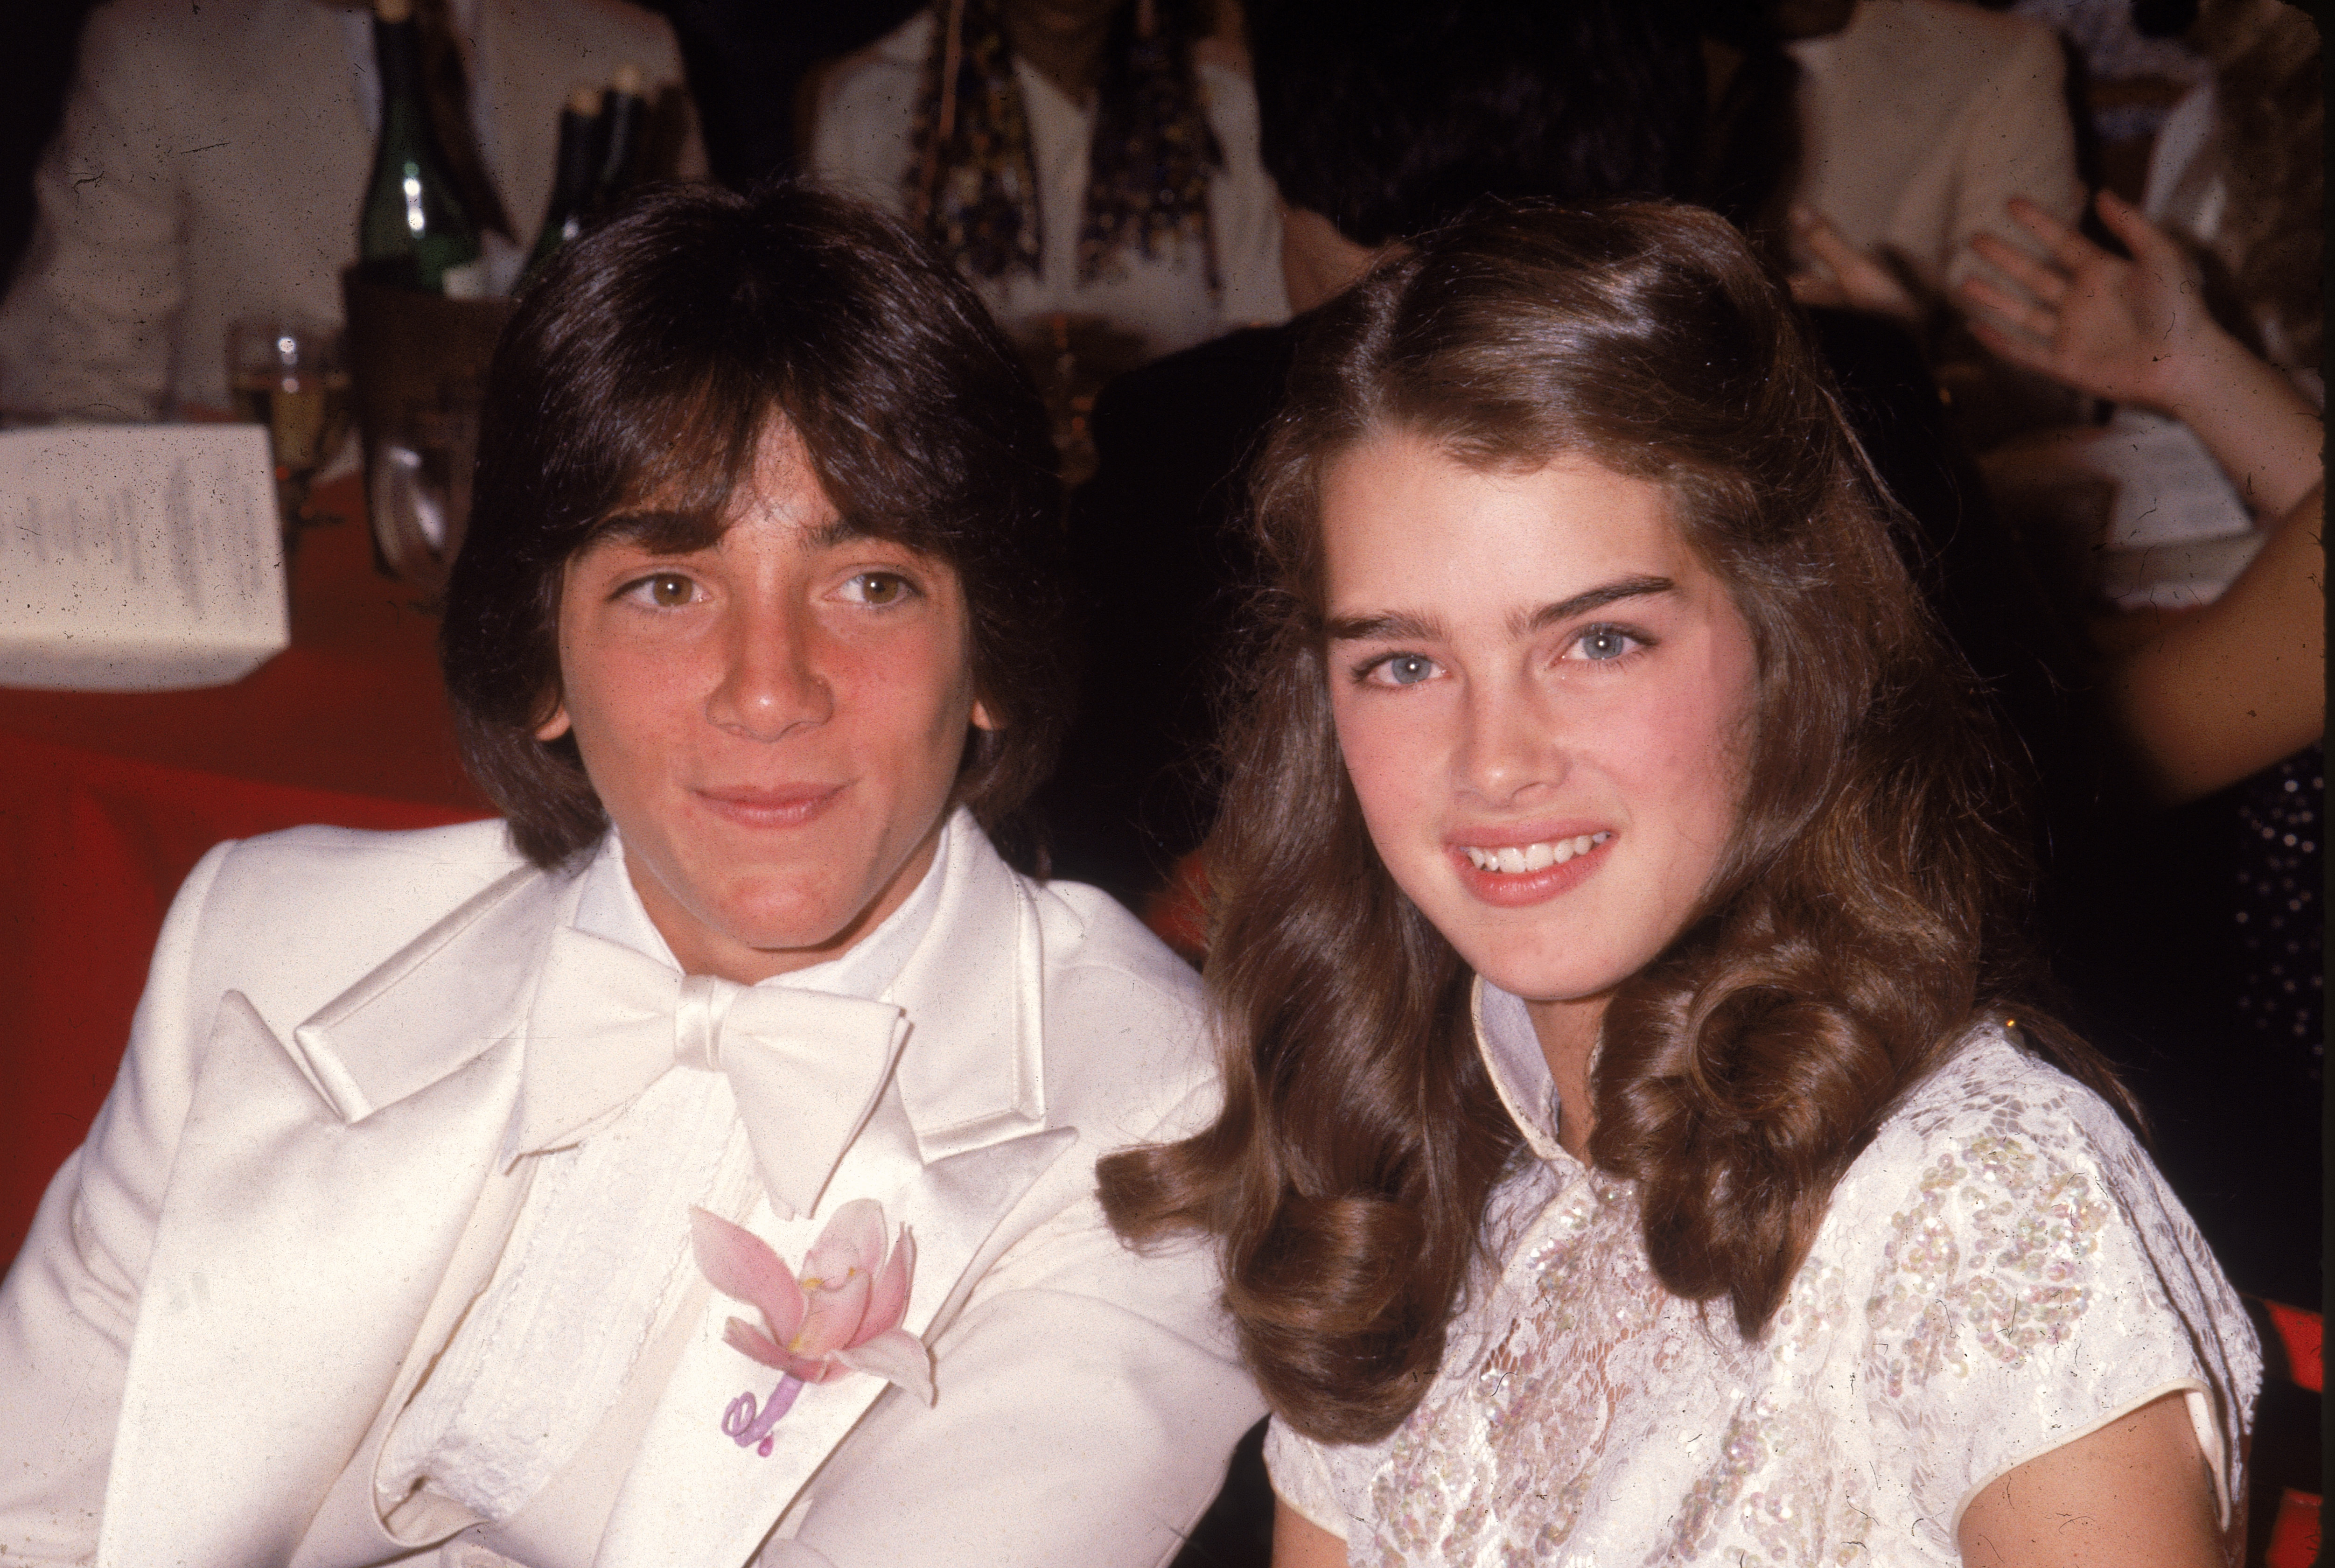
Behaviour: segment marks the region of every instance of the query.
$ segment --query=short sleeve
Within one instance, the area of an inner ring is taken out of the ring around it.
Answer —
[[[1862,1377],[1879,1462],[1950,1540],[1962,1508],[1979,1489],[2004,1473],[2168,1393],[2185,1393],[2226,1524],[2262,1363],[2250,1324],[2195,1228],[2123,1125],[2096,1096],[1997,1039],[1942,1072],[1919,1097],[1882,1135],[1835,1200],[1865,1216],[1873,1267]]]
[[[1274,1492],[1280,1501],[1327,1532],[1344,1541],[1348,1535],[1347,1524],[1352,1514],[1338,1495],[1329,1458],[1320,1446],[1293,1430],[1276,1415],[1270,1422],[1264,1445],[1264,1458]]]

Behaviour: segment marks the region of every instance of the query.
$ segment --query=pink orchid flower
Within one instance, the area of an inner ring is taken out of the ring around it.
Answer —
[[[725,1341],[750,1358],[804,1384],[830,1381],[853,1370],[876,1374],[931,1403],[935,1399],[929,1351],[919,1338],[899,1327],[906,1309],[915,1259],[915,1243],[904,1225],[887,1255],[886,1219],[879,1203],[857,1198],[838,1207],[805,1258],[800,1281],[760,1237],[701,1208],[691,1208],[694,1253],[700,1268],[717,1291],[760,1310],[762,1328],[733,1316],[725,1326]]]

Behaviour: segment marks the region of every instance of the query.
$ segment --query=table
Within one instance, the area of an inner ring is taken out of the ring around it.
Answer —
[[[232,686],[175,692],[84,693],[0,689],[0,985],[9,1001],[0,1018],[0,1258],[13,1257],[50,1175],[80,1141],[116,1071],[163,915],[183,877],[213,843],[311,822],[383,830],[435,826],[492,814],[460,769],[434,655],[436,621],[414,593],[373,571],[357,479],[319,487],[315,508],[347,519],[305,531],[291,572],[291,647]]]

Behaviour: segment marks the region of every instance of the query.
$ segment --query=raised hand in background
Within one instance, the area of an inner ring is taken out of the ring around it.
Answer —
[[[2277,517],[2291,509],[2320,479],[2320,421],[2318,412],[2280,370],[2258,358],[2213,320],[2204,305],[2199,270],[2180,245],[2128,203],[2103,190],[2096,202],[2104,225],[2131,251],[2131,259],[2117,256],[2021,199],[2009,202],[2010,217],[2044,245],[2044,260],[1989,234],[1973,238],[1972,250],[2008,281],[2008,286],[1974,273],[1958,291],[1974,310],[1970,328],[2000,358],[2095,396],[2156,410],[2189,424],[2257,514]]]
[[[2199,271],[2179,245],[2128,203],[2103,191],[2097,201],[2104,224],[2133,254],[2122,259],[2020,199],[2009,203],[2011,218],[2046,247],[2042,261],[1994,237],[1977,237],[1972,249],[2010,281],[2009,288],[1974,275],[1959,290],[1979,312],[1971,327],[1991,353],[2094,395],[2151,408],[2186,422],[2272,531],[2260,553],[2214,604],[2162,623],[2106,659],[2102,695],[2133,750],[2148,791],[2168,805],[2211,793],[2308,744],[2324,729],[2323,489],[2320,414],[2282,371],[2255,356],[2214,321],[2203,305]]]

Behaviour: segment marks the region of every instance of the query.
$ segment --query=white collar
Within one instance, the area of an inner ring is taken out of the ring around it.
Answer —
[[[835,958],[761,982],[763,986],[780,986],[871,1000],[883,1000],[931,927],[942,896],[953,834],[960,828],[954,813],[944,824],[931,863],[906,899],[882,922]],[[613,825],[580,877],[578,903],[571,924],[583,933],[620,944],[677,970],[682,967],[644,907],[627,871],[621,838]]]
[[[1478,1048],[1500,1099],[1534,1153],[1544,1161],[1572,1160],[1557,1140],[1558,1102],[1555,1085],[1524,1001],[1478,976],[1471,991],[1471,1014]]]

